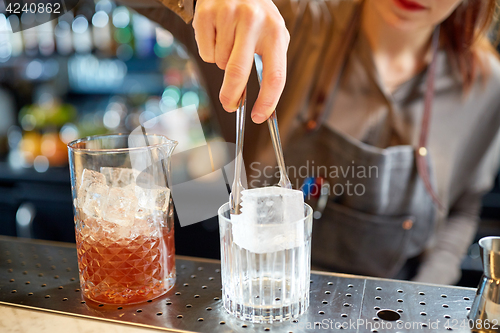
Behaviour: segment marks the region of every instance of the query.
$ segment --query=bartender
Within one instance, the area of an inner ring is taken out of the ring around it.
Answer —
[[[312,267],[340,272],[408,279],[421,282],[452,284],[460,279],[460,264],[476,232],[482,195],[490,189],[498,168],[500,145],[500,64],[497,53],[486,36],[494,16],[495,0],[369,0],[362,1],[222,0],[188,0],[136,1],[129,0],[124,3],[161,24],[186,46],[197,61],[227,141],[234,137],[234,118],[227,113],[235,110],[248,81],[249,103],[259,87],[252,70],[254,52],[263,57],[263,81],[251,113],[254,124],[247,127],[245,161],[250,164],[249,181],[263,177],[265,167],[275,163],[266,125],[260,125],[277,109],[287,165],[296,168],[306,165],[310,176],[320,176],[329,182],[336,191],[331,193],[322,218],[313,224]],[[358,185],[356,193],[339,190],[348,183]],[[306,176],[289,170],[291,177],[300,181]],[[337,172],[352,167],[356,172]]]

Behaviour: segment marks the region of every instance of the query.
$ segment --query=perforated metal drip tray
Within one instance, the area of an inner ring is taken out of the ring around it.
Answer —
[[[160,298],[140,304],[125,306],[104,305],[84,299],[79,288],[76,252],[74,246],[36,241],[25,241],[0,236],[0,303],[103,320],[148,327],[170,331],[213,332],[290,332],[327,331],[339,329],[344,332],[414,332],[418,331],[441,332],[469,332],[466,317],[475,295],[475,289],[443,286],[425,285],[408,282],[334,274],[311,274],[310,306],[307,312],[297,320],[276,324],[254,324],[241,321],[226,313],[222,306],[221,293],[220,264],[215,261],[178,257],[176,262],[177,270],[177,282],[173,289]]]

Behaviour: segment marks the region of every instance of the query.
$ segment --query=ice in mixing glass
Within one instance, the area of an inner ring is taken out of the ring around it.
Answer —
[[[155,184],[151,171],[142,173],[147,182],[136,182],[141,176],[141,171],[124,167],[98,167],[94,165],[94,169],[84,168],[80,171],[72,165],[76,239],[81,289],[86,297],[101,303],[124,304],[138,303],[152,299],[163,294],[173,286],[175,281],[174,234],[170,192],[165,183],[161,186]],[[78,161],[78,156],[73,156],[72,161]],[[150,159],[155,154],[146,154]],[[117,159],[123,163],[122,158]]]

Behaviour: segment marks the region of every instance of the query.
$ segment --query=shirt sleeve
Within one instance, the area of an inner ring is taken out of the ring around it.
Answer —
[[[183,19],[184,22],[188,23],[192,21],[194,14],[195,0],[161,0],[162,4],[167,7]]]
[[[456,284],[461,276],[461,263],[474,239],[480,219],[481,202],[483,195],[491,189],[499,167],[500,155],[500,135],[498,132],[482,162],[479,165],[468,187],[451,207],[450,211],[446,220],[437,231],[433,246],[425,251],[422,262],[413,280],[419,282],[442,284]]]
[[[195,0],[139,0],[141,1],[133,0],[119,0],[119,3],[140,12],[145,11],[151,14],[155,9],[156,11],[168,8],[171,12],[179,17],[186,23],[190,23],[193,19],[194,13]]]
[[[449,214],[445,223],[441,226],[437,232],[435,241],[433,246],[425,251],[422,262],[419,267],[417,275],[412,279],[415,281],[420,282],[440,284],[453,284],[457,283],[461,275],[461,262],[474,238],[479,221],[478,215],[481,205],[482,193],[464,193],[454,206],[453,211]]]

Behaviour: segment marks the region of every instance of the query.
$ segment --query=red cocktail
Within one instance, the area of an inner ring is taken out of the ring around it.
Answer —
[[[164,137],[155,135],[135,136],[113,135],[77,140],[69,145],[70,164],[75,220],[75,228],[80,280],[81,288],[84,296],[101,303],[126,304],[143,302],[157,297],[167,292],[175,284],[175,260],[173,206],[170,190],[168,187],[170,154],[177,143]]]
[[[130,229],[130,234],[114,236],[114,231],[120,227],[108,222],[88,218],[84,220],[76,220],[76,237],[79,262],[80,278],[82,290],[87,297],[101,303],[127,304],[143,302],[162,295],[172,287],[175,281],[175,264],[174,229],[170,230],[159,221],[145,220],[136,219]]]

